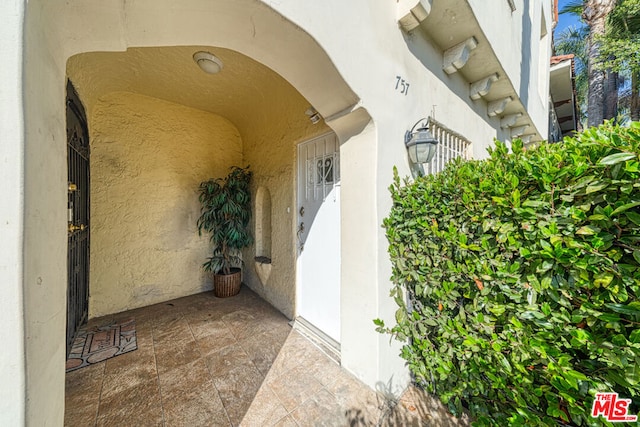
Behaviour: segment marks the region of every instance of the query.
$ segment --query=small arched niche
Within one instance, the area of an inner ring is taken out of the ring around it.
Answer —
[[[256,195],[255,226],[255,235],[256,261],[262,263],[271,263],[272,230],[271,211],[271,196],[269,191],[265,186],[260,186],[257,191]]]
[[[265,186],[260,186],[257,191],[256,195],[255,210],[255,266],[256,272],[263,286],[265,286],[269,278],[271,271],[271,237],[272,233],[271,212],[271,196],[269,191]]]

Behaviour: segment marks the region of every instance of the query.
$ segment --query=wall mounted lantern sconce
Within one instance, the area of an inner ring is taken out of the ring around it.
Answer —
[[[431,133],[428,126],[429,118],[423,118],[414,124],[412,128],[405,133],[405,143],[411,162],[415,165],[422,165],[427,164],[432,160],[436,153],[438,141]],[[420,127],[416,128],[420,123]]]

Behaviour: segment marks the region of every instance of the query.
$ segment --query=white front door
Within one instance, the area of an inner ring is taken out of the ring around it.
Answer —
[[[297,315],[301,317],[334,340],[340,343],[340,188],[339,145],[335,134],[331,133],[298,145],[297,243],[298,247],[297,282]]]

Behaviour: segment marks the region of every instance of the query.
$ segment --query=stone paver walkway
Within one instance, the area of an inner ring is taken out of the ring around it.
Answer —
[[[215,298],[212,293],[204,293],[90,321],[90,326],[135,317],[138,345],[137,350],[67,374],[65,421],[66,426],[310,426],[420,426],[424,425],[445,426],[464,425],[447,413],[436,400],[413,388],[409,389],[396,405],[383,398],[343,369],[304,336],[292,329],[284,316],[244,286],[239,296],[223,299]]]

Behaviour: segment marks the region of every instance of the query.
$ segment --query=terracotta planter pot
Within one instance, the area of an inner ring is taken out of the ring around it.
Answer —
[[[216,297],[223,298],[230,297],[238,294],[240,290],[241,284],[241,269],[232,269],[232,273],[228,275],[218,274],[213,274],[214,294]]]

